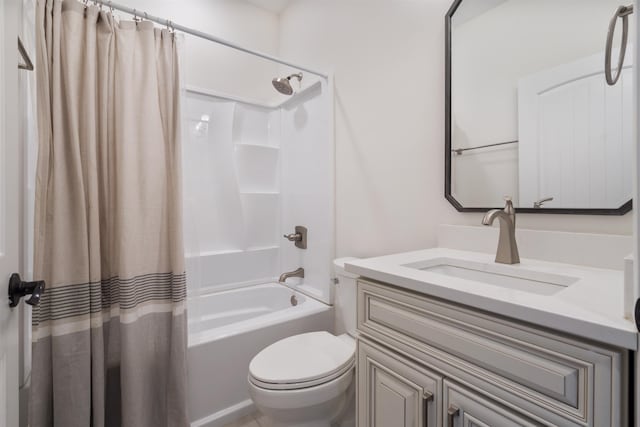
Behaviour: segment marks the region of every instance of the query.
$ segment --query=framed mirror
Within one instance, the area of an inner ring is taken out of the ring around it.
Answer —
[[[446,17],[446,86],[445,197],[460,211],[481,211],[504,206],[504,196],[511,196],[518,212],[617,215],[623,215],[632,209],[634,122],[633,111],[632,48],[629,42],[621,77],[617,85],[608,87],[604,73],[604,50],[610,21],[623,0],[455,0]],[[618,58],[621,36],[616,34],[613,57]],[[631,18],[629,40],[635,40],[635,27]]]

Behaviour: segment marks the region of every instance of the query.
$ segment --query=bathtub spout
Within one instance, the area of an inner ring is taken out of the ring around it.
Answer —
[[[286,272],[280,275],[279,280],[280,283],[285,283],[286,279],[290,278],[291,277],[295,277],[304,278],[304,268],[299,268],[295,270],[290,272]]]

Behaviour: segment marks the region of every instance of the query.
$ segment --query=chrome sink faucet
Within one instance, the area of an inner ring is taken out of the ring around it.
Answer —
[[[491,226],[497,217],[500,222],[500,227],[499,238],[495,262],[506,264],[519,264],[520,260],[515,236],[516,214],[512,201],[510,197],[505,197],[505,207],[503,210],[497,209],[491,210],[486,213],[482,220],[483,225]]]
[[[293,277],[304,278],[304,268],[299,268],[295,270],[294,271],[282,273],[279,278],[279,282],[281,283],[285,283],[286,279]]]

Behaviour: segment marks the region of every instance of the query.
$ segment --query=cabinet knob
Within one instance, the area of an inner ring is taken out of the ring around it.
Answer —
[[[434,399],[434,394],[428,390],[424,390],[423,393],[424,410],[423,414],[424,422],[424,427],[429,427],[429,403],[433,401]]]
[[[447,413],[447,417],[448,423],[447,422],[448,427],[454,427],[454,420],[456,416],[458,416],[460,411],[459,408],[454,405],[449,405]]]

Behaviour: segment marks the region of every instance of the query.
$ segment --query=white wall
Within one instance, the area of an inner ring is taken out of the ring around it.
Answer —
[[[324,0],[296,0],[280,16],[280,55],[317,68],[334,69],[336,90],[336,186],[337,256],[370,256],[428,247],[436,244],[436,226],[440,223],[479,225],[482,214],[459,214],[444,198],[444,16],[450,5],[451,0]],[[631,214],[624,217],[545,215],[521,215],[517,218],[519,227],[526,228],[621,234],[631,234]]]
[[[170,19],[175,22],[262,52],[274,55],[278,52],[279,30],[279,20],[277,14],[243,0],[128,0],[124,2],[128,6],[153,15]],[[185,68],[186,84],[268,103],[278,98],[271,84],[271,79],[277,75],[279,68],[276,64],[214,43],[191,36],[185,36]],[[129,15],[115,12],[126,19],[131,19]]]

